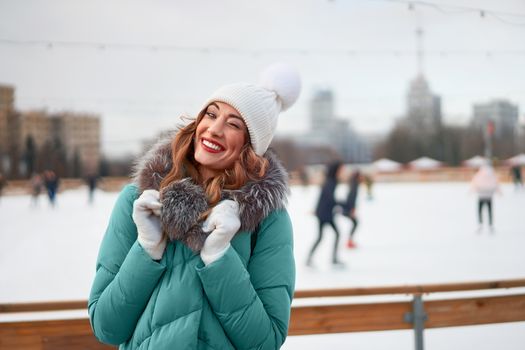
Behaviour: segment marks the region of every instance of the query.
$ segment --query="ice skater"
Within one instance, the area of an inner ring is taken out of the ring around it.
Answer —
[[[490,231],[494,232],[493,219],[493,213],[492,198],[495,192],[501,193],[497,177],[491,165],[483,165],[474,176],[471,182],[471,188],[478,194],[478,220],[479,226],[477,232],[481,232],[483,225],[483,208],[487,207],[488,220]]]
[[[365,174],[363,178],[366,188],[367,196],[368,201],[373,199],[372,189],[374,181],[373,176],[370,174]]]
[[[100,179],[98,175],[94,173],[90,173],[85,179],[85,181],[88,187],[88,202],[89,204],[93,204],[94,200],[94,194],[97,187],[97,184]]]
[[[31,178],[30,180],[31,190],[31,206],[34,207],[38,206],[38,201],[43,185],[43,180],[41,175],[37,173],[34,173]]]
[[[345,265],[338,259],[338,247],[340,235],[338,230],[334,222],[334,209],[337,204],[335,197],[335,190],[337,186],[338,176],[343,164],[339,162],[335,162],[329,165],[324,183],[322,187],[321,192],[315,213],[319,221],[318,232],[318,236],[310,251],[306,262],[307,266],[313,266],[313,256],[317,248],[323,237],[323,230],[326,225],[329,225],[334,230],[335,238],[332,254],[332,263],[335,265],[341,266]]]
[[[522,179],[521,166],[518,164],[516,164],[512,166],[510,170],[512,179],[516,190],[524,188],[523,187],[523,183]]]
[[[347,243],[347,248],[355,248],[356,245],[353,239],[356,230],[358,226],[358,221],[356,213],[356,206],[359,186],[361,179],[361,174],[359,170],[355,170],[352,174],[349,180],[349,191],[346,202],[343,205],[343,214],[349,218],[352,222],[352,226]]]
[[[50,203],[52,207],[55,207],[56,203],[56,194],[58,190],[59,184],[59,179],[53,170],[45,170],[44,173],[44,181]]]

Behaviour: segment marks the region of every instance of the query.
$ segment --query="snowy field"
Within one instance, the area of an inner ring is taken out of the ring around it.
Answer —
[[[494,233],[485,228],[477,233],[476,196],[468,191],[467,183],[381,183],[374,186],[373,200],[368,200],[362,186],[358,202],[359,229],[356,234],[358,249],[348,250],[344,245],[351,223],[340,215],[335,220],[342,234],[340,257],[347,265],[343,268],[334,268],[329,263],[334,234],[329,228],[325,228],[325,236],[315,255],[315,268],[307,268],[304,264],[308,250],[317,236],[317,219],[312,215],[319,192],[319,187],[293,187],[288,207],[294,224],[297,276],[296,289],[460,282],[525,277],[525,190],[515,191],[510,184],[502,186],[503,195],[494,197]],[[59,194],[56,208],[52,209],[42,195],[38,206],[32,207],[28,196],[5,196],[0,199],[0,302],[16,302],[87,299],[93,276],[98,248],[112,207],[117,194],[97,191],[93,207],[87,203],[87,190],[81,189]],[[425,330],[425,349],[525,349],[525,322],[517,323]],[[324,347],[362,349],[413,349],[413,334],[410,330],[332,335],[289,337],[283,349],[316,349]],[[337,193],[343,200],[347,188],[341,184]]]

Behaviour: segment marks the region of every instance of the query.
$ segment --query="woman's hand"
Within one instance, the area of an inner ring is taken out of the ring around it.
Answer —
[[[138,231],[138,237],[137,239],[139,243],[152,259],[157,260],[161,259],[166,246],[166,237],[163,236],[160,224],[160,212],[162,205],[159,201],[159,192],[155,190],[145,190],[141,195],[134,203],[132,216]]]
[[[208,265],[220,258],[226,251],[229,248],[231,240],[240,227],[239,211],[239,207],[238,203],[232,200],[223,200],[213,208],[210,214],[203,224],[203,230],[206,232],[211,232],[205,241],[200,254],[205,265]]]

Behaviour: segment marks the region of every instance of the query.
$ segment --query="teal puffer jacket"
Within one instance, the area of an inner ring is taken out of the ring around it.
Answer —
[[[120,344],[120,349],[277,349],[282,345],[287,335],[295,277],[291,220],[284,209],[272,211],[259,225],[256,246],[251,253],[251,232],[241,232],[236,235],[225,255],[206,267],[198,255],[178,241],[169,242],[161,262],[153,261],[136,241],[137,231],[132,218],[132,208],[134,200],[139,197],[136,185],[128,185],[121,192],[111,215],[108,227],[102,242],[97,261],[95,278],[93,283],[88,305],[91,324],[96,337],[106,344]]]

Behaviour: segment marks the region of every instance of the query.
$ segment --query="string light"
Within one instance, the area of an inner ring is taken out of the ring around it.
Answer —
[[[489,10],[481,8],[476,8],[464,6],[456,5],[443,4],[426,1],[406,0],[375,0],[378,1],[400,3],[408,5],[408,9],[411,11],[415,10],[416,6],[421,7],[429,7],[442,13],[447,14],[456,14],[473,13],[477,14],[482,18],[492,17],[502,23],[515,26],[525,27],[525,14]],[[516,22],[503,17],[510,17],[523,19],[523,22]]]
[[[364,56],[392,56],[394,57],[413,56],[418,54],[415,50],[382,49],[375,50],[345,49],[319,49],[297,48],[270,48],[260,49],[238,48],[214,47],[185,47],[173,45],[158,45],[115,43],[68,41],[34,40],[25,40],[0,39],[0,45],[7,46],[12,46],[29,47],[33,46],[40,47],[50,50],[56,50],[61,48],[76,49],[83,48],[101,51],[118,50],[140,51],[149,52],[153,54],[172,51],[205,54],[234,54],[236,55],[241,54],[257,56],[264,55],[284,54],[299,55],[337,55],[349,57]],[[439,57],[452,56],[484,56],[488,50],[452,50],[443,49],[439,50],[429,50],[425,51],[425,56],[435,56]],[[525,50],[499,50],[489,50],[492,56],[521,56],[525,55]]]
[[[293,54],[298,55],[325,54],[346,55],[352,57],[359,55],[389,55],[397,57],[418,54],[413,51],[387,50],[366,50],[346,49],[336,50],[322,49],[288,48],[246,49],[222,47],[185,47],[174,45],[156,45],[142,44],[70,41],[38,40],[19,40],[4,38],[0,38],[0,46],[40,46],[51,50],[59,48],[82,48],[95,49],[100,51],[117,50],[148,51],[152,53],[163,51],[191,52],[205,54],[229,53],[244,54],[256,56],[267,54]],[[441,4],[428,1],[408,0],[375,0],[384,2],[401,3],[407,5],[409,11],[414,11],[416,7],[430,7],[446,14],[455,13],[476,13],[482,18],[490,17],[502,23],[515,26],[525,26],[525,22],[512,21],[505,17],[521,18],[525,20],[525,14],[490,10],[457,5]],[[426,55],[434,55],[442,57],[453,55],[486,55],[486,51],[471,51],[441,50],[437,52],[425,52]],[[523,55],[525,51],[512,51],[490,50],[491,57],[497,55]]]

